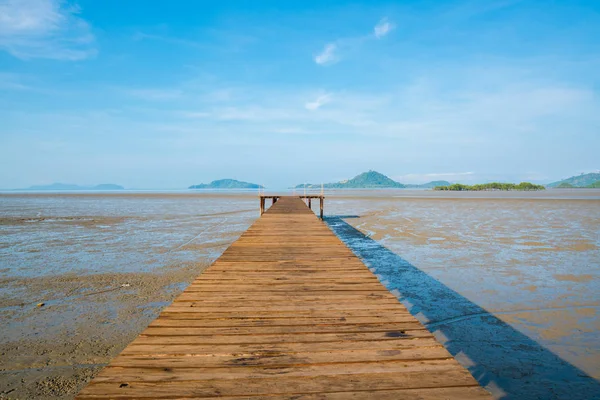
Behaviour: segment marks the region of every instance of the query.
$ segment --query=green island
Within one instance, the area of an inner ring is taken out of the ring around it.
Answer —
[[[497,190],[508,191],[512,190],[521,191],[528,191],[545,190],[544,185],[538,185],[527,182],[522,182],[518,184],[510,183],[491,182],[491,183],[468,185],[456,183],[448,186],[438,186],[434,187],[434,190],[457,191],[476,191]]]
[[[262,188],[262,186],[254,183],[245,182],[232,179],[223,179],[219,180],[215,180],[208,184],[199,184],[190,186],[189,189],[255,189]]]
[[[331,189],[331,188],[338,189],[352,189],[375,188],[403,188],[406,186],[401,183],[397,182],[386,176],[378,172],[372,170],[360,174],[351,179],[338,182],[321,184],[300,184],[294,187],[300,189],[305,187],[311,189],[322,188],[320,187]]]
[[[328,189],[378,189],[397,188],[428,189],[437,186],[451,185],[446,181],[434,181],[422,184],[404,184],[396,181],[383,174],[376,171],[370,170],[370,171],[362,173],[351,179],[331,183],[319,184],[300,184],[295,186],[295,189],[301,189],[305,188],[310,189],[319,189],[322,187]]]

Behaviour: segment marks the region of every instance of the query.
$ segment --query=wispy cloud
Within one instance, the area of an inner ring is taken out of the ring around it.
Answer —
[[[336,54],[337,46],[335,43],[328,43],[320,53],[316,55],[314,59],[317,64],[322,65],[328,65],[333,64],[339,60]]]
[[[97,51],[94,46],[95,38],[88,23],[78,16],[80,10],[77,6],[69,5],[59,0],[21,0],[13,1],[9,0],[0,2],[0,48],[21,59],[44,58],[62,60],[79,60],[88,58],[96,55]]]
[[[318,96],[314,101],[308,102],[305,104],[305,108],[312,111],[319,109],[322,106],[330,102],[331,102],[331,95],[329,94],[325,94]]]
[[[392,31],[395,27],[395,25],[390,22],[387,18],[383,18],[375,25],[374,30],[374,34],[377,39],[381,38],[385,36]]]
[[[315,56],[314,60],[316,64],[323,66],[331,65],[336,63],[341,60],[341,52],[347,52],[365,43],[374,39],[380,39],[388,35],[396,26],[386,18],[380,20],[374,27],[372,33],[356,37],[347,37],[338,39],[325,45],[322,51]]]
[[[30,90],[30,87],[22,83],[21,76],[17,74],[11,73],[0,72],[0,89],[7,90]]]

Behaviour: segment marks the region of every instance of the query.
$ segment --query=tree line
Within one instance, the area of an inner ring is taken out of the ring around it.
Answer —
[[[434,187],[434,190],[457,191],[473,191],[496,190],[502,190],[506,191],[513,190],[526,191],[541,190],[545,190],[545,187],[543,185],[539,185],[533,184],[529,182],[522,182],[518,184],[508,183],[493,182],[491,183],[469,185],[456,183],[451,185],[445,186],[438,186]]]

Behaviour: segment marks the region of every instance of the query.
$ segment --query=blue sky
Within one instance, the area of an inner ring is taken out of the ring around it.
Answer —
[[[337,181],[373,168],[407,184],[440,179],[464,182],[499,180],[545,182],[600,169],[600,1],[529,1],[525,0],[361,2],[321,1],[118,1],[0,0],[0,188],[12,188],[56,182],[91,184],[110,182],[133,188],[177,188],[227,177],[281,187],[303,182]]]

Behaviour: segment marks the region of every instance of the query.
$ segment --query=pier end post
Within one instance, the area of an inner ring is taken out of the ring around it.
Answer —
[[[323,220],[324,214],[324,198],[322,195],[320,198],[320,219]]]

